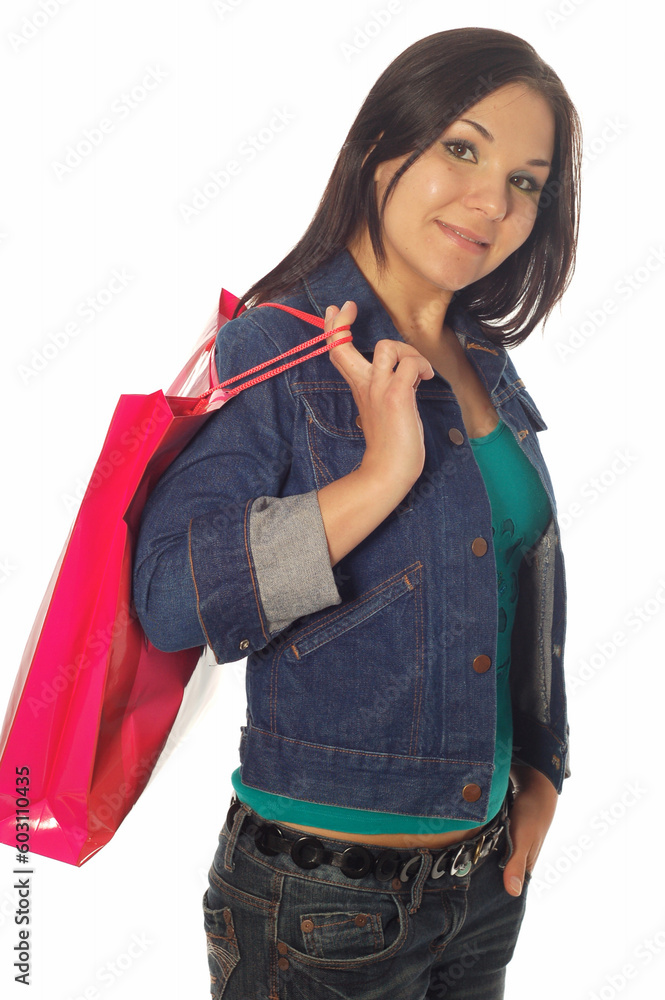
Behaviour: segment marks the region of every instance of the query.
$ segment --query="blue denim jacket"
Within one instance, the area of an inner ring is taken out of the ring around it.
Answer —
[[[246,658],[247,724],[241,728],[240,755],[243,783],[280,795],[337,806],[484,823],[486,819],[495,748],[496,678],[477,657],[495,658],[497,639],[497,593],[490,502],[451,387],[438,373],[419,384],[416,395],[425,436],[426,464],[413,488],[377,528],[332,568],[316,491],[358,467],[366,447],[351,389],[325,353],[241,392],[215,413],[163,475],[144,508],[134,561],[134,602],[145,632],[155,647],[167,650],[210,644],[218,663]],[[541,476],[554,514],[543,536],[522,561],[510,667],[514,759],[544,772],[559,792],[570,773],[564,673],[565,579],[553,489],[536,434],[547,427],[505,350],[492,344],[454,297],[445,315],[498,411]],[[378,339],[403,339],[349,252],[344,249],[301,283],[303,290],[276,300],[322,317],[328,305],[354,300],[359,311],[351,330],[354,346],[370,360]],[[216,358],[221,382],[312,337],[316,329],[283,310],[264,307],[247,310],[218,331]]]

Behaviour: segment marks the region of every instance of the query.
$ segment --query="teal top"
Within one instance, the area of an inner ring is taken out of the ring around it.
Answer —
[[[496,658],[493,665],[496,670],[497,717],[494,770],[491,783],[487,822],[498,813],[508,788],[512,751],[512,717],[509,677],[511,636],[518,596],[518,569],[524,553],[532,547],[544,531],[551,517],[550,505],[538,473],[505,423],[501,419],[492,432],[479,438],[468,439],[485,483],[492,511],[492,532],[497,572],[498,606],[498,632]],[[394,833],[431,833],[469,829],[479,825],[473,822],[360,810],[309,802],[266,792],[243,784],[238,767],[230,777],[238,798],[267,820],[288,822],[339,832],[371,835]]]

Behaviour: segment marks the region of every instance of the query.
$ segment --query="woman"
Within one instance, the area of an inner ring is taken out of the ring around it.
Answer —
[[[220,838],[203,903],[213,997],[235,998],[499,998],[522,920],[528,883],[570,767],[562,658],[566,592],[552,487],[536,437],[546,426],[506,353],[549,315],[573,275],[581,136],[577,115],[558,77],[525,41],[504,32],[472,27],[433,34],[406,49],[377,80],[348,135],[312,224],[289,255],[245,294],[231,321],[218,332],[216,359],[221,382],[309,338],[313,331],[287,310],[239,307],[274,301],[325,318],[325,331],[352,329],[353,339],[242,392],[213,417],[162,477],[144,512],[135,560],[134,597],[147,636],[160,649],[210,644],[219,663],[247,657],[248,724],[241,729],[240,766],[233,774],[234,795]]]

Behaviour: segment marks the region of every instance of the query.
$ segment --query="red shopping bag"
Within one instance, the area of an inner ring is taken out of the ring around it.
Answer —
[[[223,289],[218,313],[212,317],[193,354],[166,394],[124,395],[119,399],[101,452],[28,639],[0,735],[0,841],[23,853],[29,851],[80,866],[108,842],[145,788],[165,745],[203,647],[168,653],[156,649],[144,634],[131,601],[132,555],[142,509],[158,478],[213,413],[243,389],[331,348],[330,344],[227,390],[224,386],[330,336],[324,333],[219,385],[214,360],[215,333],[231,314],[238,300]],[[262,303],[288,311],[322,329],[324,320],[276,303]]]

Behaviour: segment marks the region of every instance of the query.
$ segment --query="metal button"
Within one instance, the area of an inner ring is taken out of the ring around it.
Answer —
[[[462,432],[457,428],[451,428],[448,433],[449,439],[456,445],[460,445],[464,443],[464,436]]]
[[[280,970],[284,971],[289,968],[289,963],[288,959],[282,957],[278,961],[278,966]]]
[[[478,537],[473,540],[471,547],[473,553],[477,556],[483,556],[487,551],[488,547],[487,543],[485,539],[481,537]]]
[[[285,955],[288,951],[288,945],[284,942],[280,941],[277,945],[277,950],[280,955]]]
[[[490,657],[484,654],[475,657],[473,661],[473,669],[478,673],[485,673],[491,667],[491,661]]]
[[[396,891],[401,889],[402,887],[401,879],[399,878],[393,878],[391,884],[393,890]]]
[[[462,793],[464,800],[470,802],[475,802],[481,797],[481,788],[477,784],[471,783],[464,786]]]
[[[230,924],[232,921],[232,914],[228,911],[224,911],[223,916],[225,923]]]
[[[244,639],[240,641],[239,646],[240,649],[243,650],[247,649],[249,647],[250,643],[248,639]]]
[[[357,927],[364,927],[367,923],[367,916],[364,914],[359,914],[354,918],[354,922]]]
[[[355,422],[358,427],[362,429],[362,424],[360,415],[358,414],[355,419]]]
[[[301,923],[301,930],[305,933],[310,933],[313,931],[314,927],[313,921],[309,919],[304,919]],[[279,951],[279,945],[278,948]]]

